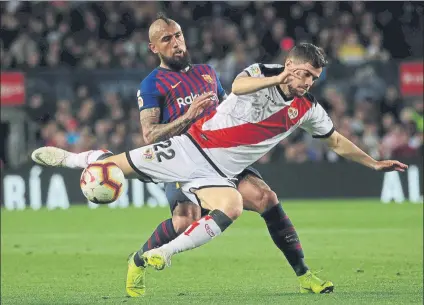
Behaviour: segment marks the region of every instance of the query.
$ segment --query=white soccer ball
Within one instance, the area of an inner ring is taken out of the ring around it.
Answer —
[[[122,192],[125,179],[123,172],[116,164],[110,161],[105,160],[103,161],[97,161],[89,165],[82,173],[80,180],[80,186],[83,194],[91,202],[99,204],[107,204],[116,201]]]

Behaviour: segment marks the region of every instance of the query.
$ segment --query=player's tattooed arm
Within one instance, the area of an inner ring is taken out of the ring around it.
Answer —
[[[160,141],[166,140],[174,136],[179,135],[201,115],[205,109],[211,105],[214,94],[213,92],[207,92],[195,98],[186,113],[176,119],[170,123],[166,124],[160,124],[160,108],[158,107],[145,109],[140,112],[140,122],[142,127],[143,137],[147,144],[151,144]]]
[[[140,112],[140,121],[142,128],[143,137],[147,145],[160,141],[166,140],[172,137],[180,134],[190,125],[191,121],[188,117],[182,116],[170,123],[166,124],[159,124],[160,116],[160,108],[156,107],[154,108],[145,109]]]

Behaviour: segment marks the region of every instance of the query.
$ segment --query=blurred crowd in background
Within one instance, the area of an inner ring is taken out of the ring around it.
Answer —
[[[166,12],[182,26],[193,63],[209,63],[219,72],[221,81],[228,90],[235,75],[254,62],[281,63],[286,53],[296,42],[310,41],[324,48],[331,61],[353,66],[372,60],[386,62],[406,58],[422,58],[423,4],[419,2],[380,3],[376,2],[315,2],[311,1],[270,3],[238,1],[232,2],[97,2],[63,1],[39,2],[8,1],[0,3],[2,31],[0,48],[2,69],[14,69],[25,71],[38,68],[61,69],[81,69],[113,68],[153,70],[158,64],[158,60],[148,49],[148,27],[160,10]],[[126,101],[115,92],[104,93],[101,101],[95,100],[88,87],[82,84],[75,88],[76,100],[59,99],[52,104],[46,102],[42,93],[28,96],[28,117],[40,124],[39,145],[52,145],[78,152],[94,148],[107,148],[118,153],[144,144],[140,131],[139,114],[135,100]],[[422,154],[423,136],[423,100],[419,99],[407,102],[402,99],[396,86],[379,86],[377,82],[374,89],[382,92],[378,98],[354,98],[332,86],[327,87],[319,101],[329,112],[338,130],[375,158],[404,157]],[[339,160],[325,145],[298,131],[294,136],[281,142],[275,149],[259,161],[263,163],[276,161],[299,162],[310,160]]]
[[[10,1],[1,3],[1,22],[2,26],[1,49],[2,69],[10,67],[22,69],[42,66],[54,68],[62,66],[92,68],[128,68],[153,69],[157,64],[157,58],[148,51],[148,27],[160,10],[167,11],[169,16],[177,20],[183,28],[186,40],[194,62],[210,62],[219,70],[233,70],[233,75],[253,62],[264,61],[268,62],[277,61],[298,41],[308,40],[324,48],[331,58],[350,64],[355,64],[371,59],[388,60],[392,57],[422,56],[423,48],[420,38],[422,31],[423,5],[419,3],[401,2],[384,5],[371,2],[316,2],[312,1],[267,3],[242,1],[226,2],[138,2],[101,2],[63,1],[37,2]]]

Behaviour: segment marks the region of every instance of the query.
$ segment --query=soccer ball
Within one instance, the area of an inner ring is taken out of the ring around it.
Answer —
[[[106,160],[104,161],[97,161],[87,166],[82,173],[80,180],[80,186],[83,194],[91,202],[99,204],[107,204],[113,202],[118,199],[123,189],[123,183],[125,179],[123,172],[115,163]]]

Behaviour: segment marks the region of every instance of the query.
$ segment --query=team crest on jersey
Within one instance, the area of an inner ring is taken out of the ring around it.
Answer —
[[[213,81],[212,77],[208,74],[203,74],[202,76],[206,82],[211,83],[211,84],[215,82]]]
[[[261,73],[260,69],[259,67],[255,65],[256,66],[254,66],[250,69],[251,71],[251,75],[256,76],[256,75],[260,75]]]
[[[295,119],[298,115],[298,111],[297,109],[293,107],[289,107],[288,111],[288,115],[291,120]]]
[[[143,158],[147,161],[152,161],[155,157],[154,153],[152,149],[153,148],[148,148],[144,150],[143,154]]]
[[[141,93],[139,89],[137,92],[137,99],[139,108],[143,107],[144,102],[141,96]]]

